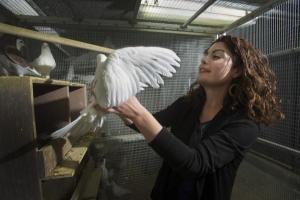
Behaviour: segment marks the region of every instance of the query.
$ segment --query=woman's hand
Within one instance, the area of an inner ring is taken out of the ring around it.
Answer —
[[[98,110],[100,112],[107,114],[114,113],[118,115],[119,115],[119,116],[126,125],[131,125],[133,123],[132,120],[129,119],[125,117],[120,115],[118,111],[117,111],[113,108],[104,108],[100,106],[97,104],[94,105],[94,106],[96,110]]]
[[[108,110],[108,111],[119,115],[122,117],[127,118],[133,121],[137,121],[139,117],[144,115],[145,114],[150,112],[144,107],[143,107],[137,99],[137,98],[133,96],[134,97],[130,97],[128,100],[117,107],[114,107]]]
[[[162,128],[162,127],[159,123],[146,108],[142,105],[140,103],[137,99],[137,98],[133,96],[128,99],[128,100],[117,107],[107,109],[108,112],[117,114],[122,118],[128,119],[132,121],[144,136],[149,143],[158,133],[159,133]]]

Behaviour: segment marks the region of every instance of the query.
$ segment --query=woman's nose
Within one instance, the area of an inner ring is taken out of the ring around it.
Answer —
[[[202,56],[201,63],[202,64],[207,64],[207,59],[205,55],[203,58]]]

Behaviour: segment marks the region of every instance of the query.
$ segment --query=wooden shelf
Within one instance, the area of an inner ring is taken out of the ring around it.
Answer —
[[[0,155],[0,190],[1,198],[6,199],[38,200],[45,199],[53,200],[64,199],[70,199],[80,179],[83,170],[89,158],[88,151],[89,144],[95,135],[91,133],[87,134],[74,143],[67,138],[62,138],[43,144],[40,139],[75,119],[79,115],[81,110],[87,106],[86,88],[85,85],[63,81],[31,77],[14,77],[0,77]]]
[[[63,160],[53,169],[52,173],[42,179],[43,180],[54,179],[64,177],[73,177],[78,167],[83,161],[84,157],[87,153],[90,142],[94,137],[95,133],[89,133],[83,136],[82,136],[78,142],[78,143],[74,144],[64,156]]]

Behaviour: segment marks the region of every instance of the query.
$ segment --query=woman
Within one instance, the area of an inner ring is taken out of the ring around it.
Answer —
[[[153,200],[230,200],[232,188],[237,170],[245,154],[257,138],[260,123],[269,124],[274,118],[283,119],[283,114],[278,110],[279,98],[275,96],[276,84],[275,77],[262,55],[245,40],[229,36],[222,36],[211,44],[205,52],[199,68],[199,73],[196,86],[192,88],[188,95],[180,98],[167,108],[153,115],[133,97],[121,105],[107,111],[117,114],[126,121],[132,123],[131,127],[136,129],[142,133],[149,144],[164,160],[151,195]]]

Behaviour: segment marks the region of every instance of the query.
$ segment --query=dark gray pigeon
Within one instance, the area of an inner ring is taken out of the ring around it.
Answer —
[[[18,38],[8,37],[7,36],[1,38],[1,42],[0,67],[0,75],[5,76],[41,76],[41,74],[34,69],[32,65],[29,64],[23,56],[21,52],[22,47],[24,46],[24,42],[22,39]]]

